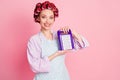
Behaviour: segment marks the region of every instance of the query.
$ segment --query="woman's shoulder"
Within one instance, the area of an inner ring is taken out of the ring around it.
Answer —
[[[39,36],[40,38],[39,33],[35,33],[37,34],[34,34],[30,37],[28,41],[28,45],[39,47],[40,47],[41,43],[41,38],[40,40]]]
[[[29,41],[36,41],[34,42],[39,41],[40,41],[40,31],[39,33],[33,34],[29,39]]]

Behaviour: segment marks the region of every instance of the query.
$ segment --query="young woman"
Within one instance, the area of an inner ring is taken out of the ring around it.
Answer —
[[[31,67],[32,71],[36,73],[34,80],[70,80],[66,67],[64,61],[66,52],[67,53],[69,53],[69,50],[64,50],[60,51],[58,48],[59,45],[58,45],[56,32],[53,32],[51,29],[52,26],[54,22],[56,17],[58,17],[58,10],[54,4],[48,1],[46,1],[42,3],[37,3],[35,8],[34,11],[34,16],[35,22],[39,23],[41,28],[39,33],[36,34],[31,37],[28,42],[28,46],[27,53],[28,61]],[[84,48],[88,46],[88,41],[87,43],[86,39],[76,32],[72,30],[72,34],[73,36],[75,49],[80,49]],[[66,33],[69,29],[69,27],[64,27],[59,29]]]

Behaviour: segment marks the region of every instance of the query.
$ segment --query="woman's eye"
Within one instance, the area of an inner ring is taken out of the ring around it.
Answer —
[[[42,18],[45,18],[45,16],[42,16]]]
[[[53,19],[55,17],[50,17],[50,19]]]

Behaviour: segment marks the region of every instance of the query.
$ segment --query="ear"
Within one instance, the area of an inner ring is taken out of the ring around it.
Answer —
[[[40,23],[40,17],[39,17],[37,19]]]

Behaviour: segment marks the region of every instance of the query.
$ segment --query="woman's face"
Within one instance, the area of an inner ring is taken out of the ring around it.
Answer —
[[[39,17],[40,21],[41,28],[47,30],[51,29],[51,25],[53,24],[55,19],[53,11],[48,9],[44,9],[46,10],[42,10]]]

